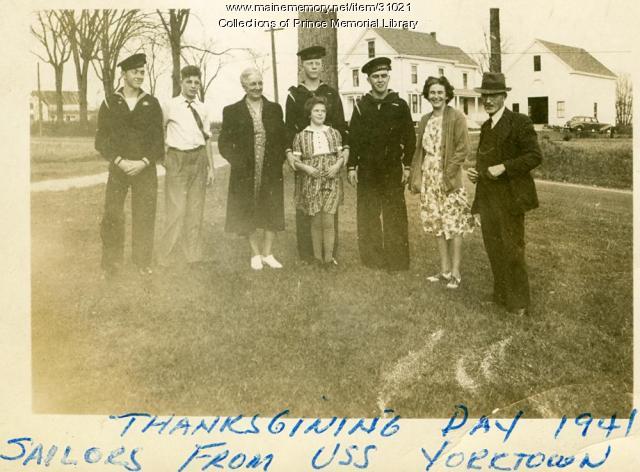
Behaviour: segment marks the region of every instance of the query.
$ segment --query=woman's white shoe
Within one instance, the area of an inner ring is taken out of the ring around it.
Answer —
[[[281,263],[275,259],[273,255],[270,255],[266,256],[262,256],[261,261],[269,267],[275,269],[279,269],[283,267]]]
[[[252,256],[251,261],[251,268],[254,270],[260,270],[263,268],[262,257],[259,255],[255,255],[257,256]]]

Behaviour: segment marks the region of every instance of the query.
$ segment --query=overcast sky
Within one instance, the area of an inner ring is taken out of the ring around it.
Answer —
[[[435,31],[439,42],[460,47],[472,55],[484,49],[483,32],[488,30],[490,7],[500,7],[501,31],[510,48],[504,52],[503,70],[507,69],[510,61],[536,38],[583,48],[591,52],[606,66],[617,73],[631,72],[633,66],[630,52],[638,41],[637,9],[635,0],[526,0],[485,1],[481,0],[421,0],[411,2],[411,12],[372,14],[338,14],[341,19],[363,19],[375,17],[400,20],[405,19],[418,20],[416,31],[428,32]],[[186,38],[196,41],[212,39],[218,51],[230,47],[251,48],[261,55],[269,69],[265,73],[265,96],[273,99],[270,35],[261,28],[222,28],[218,26],[220,19],[275,19],[296,18],[296,13],[266,14],[227,13],[225,5],[233,0],[216,1],[205,5],[191,3],[193,16],[190,20]],[[216,79],[207,96],[208,105],[216,118],[220,117],[222,107],[241,98],[242,94],[238,79],[240,72],[252,63],[245,52],[235,52]],[[283,104],[287,88],[296,82],[297,32],[293,27],[276,33],[280,100]],[[339,58],[348,51],[363,30],[346,28],[338,30]],[[89,92],[89,105],[95,105],[101,99],[101,84],[92,76]],[[54,84],[50,66],[41,64],[42,89],[54,89]],[[65,68],[64,90],[76,90],[73,66],[70,61]],[[162,99],[170,96],[169,73],[160,80],[156,94]],[[33,83],[36,87],[35,57]],[[302,0],[297,3],[311,3],[315,0]],[[293,2],[278,0],[279,4]],[[345,3],[338,0],[332,3]]]

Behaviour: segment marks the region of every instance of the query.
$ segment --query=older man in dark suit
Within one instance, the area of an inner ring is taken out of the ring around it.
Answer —
[[[477,184],[475,199],[472,208],[472,213],[479,213],[481,217],[483,239],[494,277],[494,290],[490,301],[506,307],[509,312],[516,315],[525,315],[528,311],[530,303],[529,283],[525,260],[524,216],[527,211],[539,207],[535,185],[530,171],[540,164],[542,157],[536,134],[531,121],[527,116],[512,112],[504,107],[505,99],[510,88],[506,87],[504,74],[498,73],[484,73],[482,81],[482,87],[474,89],[481,94],[482,102],[490,118],[482,125],[477,157],[476,167],[468,170],[469,179]]]

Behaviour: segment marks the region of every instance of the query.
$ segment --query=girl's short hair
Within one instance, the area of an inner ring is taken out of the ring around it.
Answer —
[[[327,100],[325,97],[321,96],[313,96],[306,100],[306,101],[304,105],[304,109],[306,114],[306,116],[310,116],[311,111],[315,105],[319,104],[323,104],[325,108],[326,111],[327,107]]]

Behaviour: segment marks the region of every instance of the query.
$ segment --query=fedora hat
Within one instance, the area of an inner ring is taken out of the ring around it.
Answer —
[[[511,90],[511,88],[506,86],[504,73],[484,72],[482,79],[481,87],[477,88],[474,88],[475,91],[482,94],[493,94],[504,93]]]

